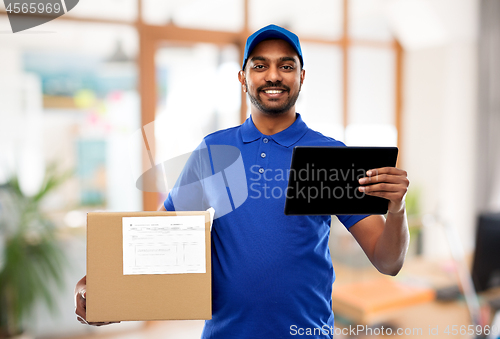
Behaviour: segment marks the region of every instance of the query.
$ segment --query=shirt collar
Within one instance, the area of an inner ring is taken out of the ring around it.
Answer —
[[[277,142],[279,144],[285,147],[289,147],[294,144],[307,132],[308,128],[306,124],[303,121],[300,114],[296,112],[296,119],[293,124],[286,129],[280,132],[270,136],[270,138]],[[255,126],[250,115],[250,117],[243,123],[241,130],[243,142],[247,143],[259,139],[264,136]]]

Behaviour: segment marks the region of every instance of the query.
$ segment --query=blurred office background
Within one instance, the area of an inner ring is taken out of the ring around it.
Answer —
[[[249,103],[242,94],[237,78],[246,36],[271,22],[289,28],[301,38],[307,76],[296,108],[310,127],[350,145],[396,145],[400,150],[398,166],[408,171],[411,184],[408,196],[411,216],[412,240],[408,261],[430,266],[452,283],[460,285],[456,272],[460,263],[450,255],[454,244],[464,253],[463,262],[471,269],[479,213],[500,211],[500,170],[498,93],[499,24],[500,2],[495,0],[272,0],[82,0],[69,14],[29,30],[12,34],[4,5],[0,3],[0,185],[7,187],[16,177],[22,196],[33,197],[43,186],[47,168],[55,167],[59,176],[67,176],[38,206],[50,218],[69,264],[65,266],[63,286],[54,295],[56,313],[49,313],[40,303],[26,322],[26,328],[35,338],[69,338],[84,335],[104,336],[114,332],[126,339],[130,333],[146,333],[151,324],[131,323],[96,329],[81,325],[74,319],[72,289],[85,272],[85,234],[86,212],[98,210],[119,211],[156,210],[166,194],[139,191],[141,174],[157,164],[192,150],[206,134],[241,123],[249,115]],[[344,281],[355,281],[367,269],[362,252],[336,221],[332,227],[331,251],[335,263],[347,267]],[[162,328],[160,337],[179,338],[198,337],[202,321],[174,322]],[[471,324],[464,301],[458,300],[461,316],[449,321],[449,325]],[[0,229],[0,251],[4,250],[8,232]],[[451,225],[456,238],[450,243],[444,225]],[[420,280],[404,270],[400,279]],[[0,214],[8,215],[11,211],[2,204]],[[437,314],[432,320],[441,323]]]

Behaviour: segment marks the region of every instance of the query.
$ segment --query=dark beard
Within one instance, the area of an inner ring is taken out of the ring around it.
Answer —
[[[261,111],[265,114],[274,116],[278,116],[283,114],[289,110],[290,108],[294,106],[298,98],[300,91],[300,86],[299,91],[295,96],[290,97],[286,103],[281,107],[272,108],[266,107],[262,101],[253,95],[248,91],[248,87],[245,82],[245,84],[251,103],[257,107]],[[264,88],[268,89],[273,87],[277,87],[284,88],[290,94],[290,88],[286,86],[282,85],[278,82],[276,83],[268,82],[265,86],[260,86],[257,90],[257,96]]]

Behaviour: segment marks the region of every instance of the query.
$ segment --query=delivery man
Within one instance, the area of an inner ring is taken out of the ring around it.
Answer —
[[[328,248],[330,216],[286,216],[283,212],[285,195],[276,196],[251,194],[245,201],[231,212],[214,220],[212,231],[213,311],[212,319],[206,321],[202,338],[280,338],[295,337],[293,330],[302,329],[316,334],[316,338],[331,338],[332,333],[312,330],[333,327],[334,320],[331,304],[332,285],[335,277]],[[243,91],[249,96],[251,103],[251,116],[240,126],[216,132],[204,138],[204,145],[230,145],[238,148],[242,156],[248,183],[263,181],[270,187],[286,187],[286,181],[272,175],[289,167],[293,146],[305,145],[342,146],[341,142],[309,129],[294,107],[305,78],[304,62],[298,37],[290,31],[271,24],[255,32],[247,40],[242,68],[238,76]],[[338,215],[339,219],[355,238],[373,265],[383,274],[396,275],[402,267],[409,242],[409,235],[405,207],[405,198],[409,184],[406,171],[397,168],[388,167],[370,170],[359,180],[361,193],[389,199],[387,218],[381,215]],[[77,283],[75,291],[77,317],[83,323],[87,323],[85,319],[86,277]],[[179,210],[185,200],[180,189],[171,191],[160,210]],[[204,201],[203,209],[214,205],[208,200],[190,195],[189,199]],[[183,173],[192,171],[192,168],[185,168]]]

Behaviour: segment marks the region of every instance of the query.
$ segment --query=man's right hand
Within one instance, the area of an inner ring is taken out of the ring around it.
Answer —
[[[86,319],[86,276],[84,276],[77,284],[75,288],[75,312],[77,316],[77,320],[81,322],[82,324],[86,324],[96,326],[101,326],[116,323],[118,322],[87,322]]]

